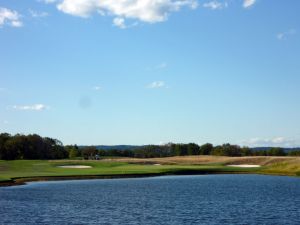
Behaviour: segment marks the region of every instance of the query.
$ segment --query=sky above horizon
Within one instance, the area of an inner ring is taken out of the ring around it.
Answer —
[[[97,145],[136,144],[186,143],[191,142],[201,144],[209,142],[215,144],[228,143],[251,146],[274,146],[289,147],[300,146],[300,15],[300,1],[293,0],[145,0],[0,0],[0,132],[29,134],[34,133],[59,139],[65,144]]]

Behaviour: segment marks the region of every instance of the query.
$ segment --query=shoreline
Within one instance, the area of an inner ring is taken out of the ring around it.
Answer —
[[[236,157],[190,156],[180,156],[176,157],[143,159],[129,158],[111,158],[98,161],[72,160],[28,160],[0,161],[0,186],[6,186],[23,185],[27,182],[34,181],[74,180],[87,179],[106,179],[129,178],[136,178],[160,176],[171,175],[195,175],[218,174],[257,174],[270,175],[291,176],[300,177],[300,157],[290,157],[286,158],[278,157]],[[68,166],[73,168],[61,168],[61,166]],[[82,167],[90,167],[86,169],[82,169]],[[238,167],[230,166],[232,165],[238,165]]]
[[[177,176],[200,175],[214,175],[221,174],[219,175],[226,174],[243,174],[247,175],[251,174],[256,175],[282,176],[299,177],[294,175],[290,174],[270,173],[245,171],[234,171],[229,172],[223,171],[186,171],[182,171],[170,172],[159,173],[137,174],[123,174],[101,175],[82,175],[60,176],[48,176],[26,177],[19,177],[13,178],[8,181],[0,181],[0,187],[5,187],[14,186],[25,185],[29,182],[39,182],[56,181],[79,180],[105,179],[116,179],[137,178],[157,177],[162,176]]]

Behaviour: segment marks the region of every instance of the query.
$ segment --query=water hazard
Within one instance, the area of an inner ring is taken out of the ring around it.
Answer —
[[[206,175],[202,176],[171,176],[133,179],[91,180],[47,182],[34,182],[24,186],[6,187],[0,187],[0,224],[6,224],[123,224],[168,224],[172,225],[193,224],[300,224],[300,179],[291,177],[268,176],[258,175]]]

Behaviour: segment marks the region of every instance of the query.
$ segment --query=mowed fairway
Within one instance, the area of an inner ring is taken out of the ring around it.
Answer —
[[[287,158],[279,157],[241,157],[237,158],[225,157],[212,157],[191,156],[187,157],[174,157],[154,159],[140,159],[124,158],[106,159],[97,161],[79,160],[26,160],[4,161],[0,161],[0,182],[24,180],[47,180],[51,178],[64,179],[95,178],[103,176],[120,177],[128,175],[135,176],[147,175],[188,174],[231,173],[260,173],[269,174],[296,175],[300,175],[300,158],[286,157]],[[262,165],[258,168],[247,168],[229,167],[230,164],[250,164]],[[66,165],[77,166],[89,166],[92,168],[64,168],[58,167]]]

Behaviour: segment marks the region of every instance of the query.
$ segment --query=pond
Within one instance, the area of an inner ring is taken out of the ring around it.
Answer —
[[[201,175],[199,176],[169,176],[146,178],[67,181],[35,182],[23,186],[5,187],[0,187],[0,224],[123,224],[168,224],[172,225],[197,224],[300,224],[300,179],[293,177],[254,175]]]

